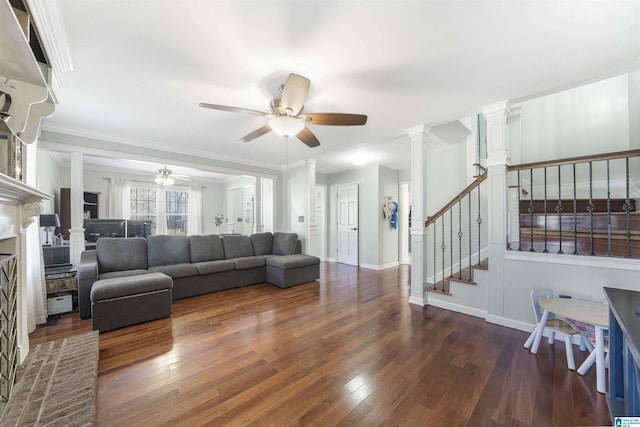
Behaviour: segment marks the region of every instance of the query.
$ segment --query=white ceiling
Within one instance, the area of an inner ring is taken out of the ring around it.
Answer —
[[[350,163],[356,155],[398,170],[410,167],[408,129],[421,124],[433,125],[476,113],[484,106],[503,100],[518,100],[567,88],[640,68],[640,1],[497,1],[295,1],[245,1],[59,0],[75,70],[63,75],[64,86],[56,91],[59,103],[53,116],[45,120],[45,127],[85,135],[89,133],[177,152],[190,152],[276,168],[308,158],[316,158],[318,172],[330,173],[355,167]],[[272,133],[245,144],[236,141],[267,122],[265,118],[198,108],[199,101],[265,111],[290,71],[312,80],[304,112],[341,112],[367,114],[370,120],[364,127],[309,126],[323,145],[312,149],[292,138],[286,154],[283,139]]]

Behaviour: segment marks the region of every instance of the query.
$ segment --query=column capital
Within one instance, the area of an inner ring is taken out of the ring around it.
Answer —
[[[488,105],[482,108],[482,112],[488,122],[490,118],[501,117],[505,117],[505,119],[509,117],[511,109],[510,101],[501,101],[496,103]]]
[[[311,159],[307,158],[305,161],[305,162],[308,166],[315,167],[317,163],[317,159]]]
[[[426,141],[426,137],[431,133],[431,128],[427,126],[423,125],[413,127],[407,129],[407,133],[411,139],[412,141],[417,140],[422,137],[422,141],[424,142]]]

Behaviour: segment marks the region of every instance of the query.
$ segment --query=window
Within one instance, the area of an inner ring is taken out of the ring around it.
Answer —
[[[166,190],[166,204],[167,226],[167,234],[182,234],[186,235],[188,231],[188,213],[189,191],[182,191]]]
[[[165,190],[166,200],[165,210],[167,222],[167,234],[182,234],[186,235],[188,230],[188,212],[189,192],[177,190]],[[146,187],[132,187],[130,191],[130,220],[143,220],[151,222],[151,233],[156,235],[156,219],[157,217],[156,204],[157,191],[163,191],[156,188]]]
[[[136,188],[132,187],[130,191],[130,219],[135,220],[143,220],[151,222],[151,233],[155,235],[156,227],[156,189],[148,188]]]

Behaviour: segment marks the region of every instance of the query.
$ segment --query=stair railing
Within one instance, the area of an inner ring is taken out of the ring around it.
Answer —
[[[568,253],[575,255],[602,255],[610,257],[640,258],[640,213],[636,209],[635,199],[640,197],[640,192],[634,181],[640,182],[640,150],[624,151],[507,166],[508,174],[516,174],[517,190],[517,207],[509,207],[513,212],[517,212],[518,224],[518,235],[517,250],[522,251],[563,254]]]
[[[429,289],[444,292],[449,292],[445,287],[445,279],[449,278],[467,283],[472,281],[472,262],[477,259],[476,267],[481,265],[481,258],[483,235],[486,242],[486,232],[483,227],[483,215],[486,215],[486,207],[482,200],[481,185],[487,178],[486,170],[469,185],[425,222],[426,236],[429,247],[433,247],[432,251],[427,250],[427,271],[432,273]]]

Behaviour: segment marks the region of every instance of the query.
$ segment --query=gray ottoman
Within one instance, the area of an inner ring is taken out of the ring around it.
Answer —
[[[93,330],[105,331],[170,316],[171,312],[172,292],[173,282],[170,277],[162,273],[151,273],[142,275],[130,276],[98,280],[93,284],[90,295],[93,325]]]
[[[276,256],[266,259],[266,281],[282,288],[290,287],[296,285],[313,281],[319,278],[319,269],[320,259],[314,256],[301,254],[296,254],[292,255]]]

